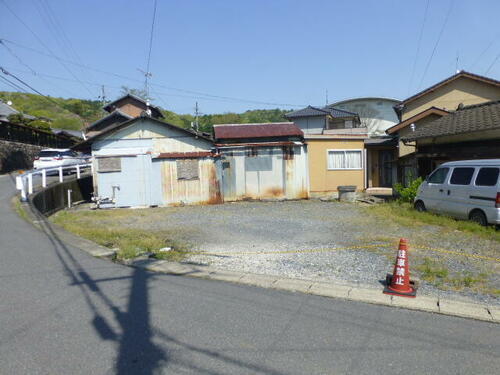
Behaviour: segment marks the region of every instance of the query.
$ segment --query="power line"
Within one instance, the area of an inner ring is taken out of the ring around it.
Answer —
[[[0,80],[1,79],[6,82],[6,84],[13,88],[15,89],[13,90],[19,90],[21,92],[25,92],[25,89],[24,89],[13,82],[2,76],[0,76]]]
[[[487,46],[480,54],[474,62],[470,67],[469,69],[471,72],[473,68],[474,68],[484,55],[491,47],[495,42],[500,34],[497,34],[493,40],[491,40]]]
[[[150,85],[170,90],[196,95],[198,95],[204,99],[209,100],[208,98],[221,99],[225,101],[247,103],[271,106],[303,107],[308,105],[306,104],[301,104],[281,103],[261,101],[251,100],[242,98],[223,96],[200,92],[198,91],[184,89],[168,86],[156,83]],[[0,39],[21,48],[26,49],[45,56],[62,60],[69,64],[75,65],[90,70],[98,72],[102,74],[110,75],[121,79],[125,79],[130,81],[144,83],[142,81],[115,73],[106,71],[83,64],[53,56],[33,48],[25,46],[7,39]]]
[[[0,67],[0,71],[6,75],[10,76],[16,80],[36,93],[40,95],[57,106],[58,107],[65,110],[66,109],[61,106],[54,100],[48,96],[45,95],[31,86],[15,75],[9,72],[5,69],[2,67]],[[21,89],[21,91],[25,91],[23,90]]]
[[[151,75],[150,70],[150,65],[152,48],[153,42],[154,28],[156,15],[157,5],[157,0],[154,0],[154,5],[153,16],[151,26],[149,45],[149,50],[147,59],[147,63],[145,75],[145,89],[146,95],[147,97],[149,93],[148,86],[148,79]]]
[[[0,45],[4,46],[10,54],[18,60],[18,62],[30,70],[31,71],[27,73],[30,73],[41,79],[46,82],[47,82],[55,87],[64,91],[65,91],[71,95],[75,95],[75,94],[65,88],[59,86],[54,84],[55,83],[50,82],[43,78],[32,68],[27,64],[16,54],[0,39]]]
[[[440,41],[450,16],[453,7],[454,1],[455,0],[450,0],[450,4],[446,17],[439,34],[433,49],[426,66],[421,80],[418,88],[420,88],[422,85],[434,55],[438,45]]]
[[[82,87],[83,87],[88,91],[92,98],[92,96],[94,96],[92,92],[82,83],[80,81],[76,75],[61,61],[61,59],[56,56],[52,51],[40,38],[18,15],[13,11],[5,1],[6,0],[0,0],[13,16],[32,34],[43,47],[47,49],[47,50],[72,76],[81,83]]]
[[[499,52],[493,61],[485,72],[484,74],[486,75],[491,69],[495,64],[500,57],[500,53]]]
[[[427,0],[426,6],[425,8],[423,21],[421,27],[418,41],[417,46],[417,48],[415,56],[413,63],[412,71],[410,81],[408,86],[408,90],[407,94],[409,95],[413,81],[417,62],[419,53],[420,51],[421,42],[425,25],[429,6],[430,0]]]

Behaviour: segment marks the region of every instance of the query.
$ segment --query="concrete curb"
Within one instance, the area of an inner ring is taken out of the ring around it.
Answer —
[[[207,266],[153,259],[136,259],[128,261],[121,261],[117,263],[169,275],[194,277],[209,280],[215,280],[272,289],[301,293],[373,304],[441,314],[496,323],[500,323],[500,307],[457,301],[431,296],[417,296],[417,298],[407,298],[387,295],[382,293],[382,288],[375,288],[363,287],[359,285],[286,278],[282,277],[220,270]],[[33,207],[28,203],[22,203],[23,207],[33,225],[40,229],[47,228],[56,234],[62,242],[80,249],[95,257],[113,259],[116,252],[75,235],[50,222]]]

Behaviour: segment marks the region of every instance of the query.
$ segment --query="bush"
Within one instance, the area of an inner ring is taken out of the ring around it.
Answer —
[[[397,192],[399,196],[398,201],[403,202],[412,203],[414,200],[416,196],[419,187],[422,183],[423,181],[424,180],[420,177],[411,182],[408,187],[406,187],[401,184],[395,184],[394,188],[396,192]]]

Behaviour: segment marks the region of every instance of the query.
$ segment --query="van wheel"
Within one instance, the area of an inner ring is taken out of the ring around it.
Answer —
[[[488,223],[487,224],[487,219],[485,215],[482,211],[478,210],[474,210],[474,211],[470,213],[469,218],[472,221],[482,226],[486,226]]]
[[[425,204],[421,201],[420,200],[416,202],[415,201],[414,208],[419,212],[425,212],[426,210]]]

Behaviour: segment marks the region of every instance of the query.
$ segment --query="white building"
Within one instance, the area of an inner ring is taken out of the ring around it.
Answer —
[[[374,97],[362,97],[338,101],[327,106],[356,113],[358,114],[361,122],[361,127],[366,127],[368,130],[368,137],[386,136],[385,130],[399,123],[398,117],[393,107],[401,101],[392,98]]]

